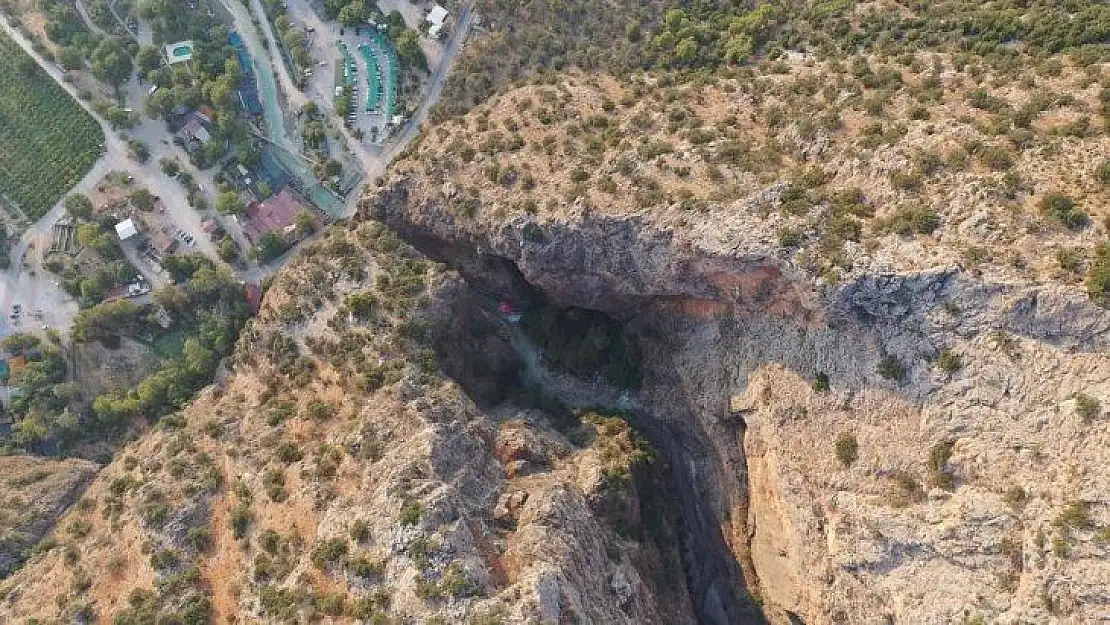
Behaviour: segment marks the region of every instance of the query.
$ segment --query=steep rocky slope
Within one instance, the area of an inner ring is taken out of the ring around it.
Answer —
[[[77,459],[57,460],[28,456],[0,457],[0,474],[4,480],[0,498],[0,574],[7,574],[21,563],[25,557],[52,529],[56,521],[79,497],[81,492],[91,480],[97,468],[94,463]]]
[[[566,617],[595,622],[693,622],[674,539],[676,521],[663,504],[667,489],[664,464],[651,461],[642,441],[623,421],[601,415],[573,415],[526,400],[480,408],[455,384],[438,373],[438,363],[461,379],[485,380],[489,376],[459,368],[520,368],[500,326],[460,282],[406,249],[381,225],[366,224],[351,230],[336,228],[286,270],[267,294],[265,308],[244,334],[228,374],[183,413],[169,418],[105,469],[56,531],[57,548],[45,550],[6,582],[0,620],[136,622],[280,622],[323,618],[334,621],[456,623],[557,622]]]
[[[1106,232],[1107,191],[1096,170],[1110,150],[1099,116],[1097,70],[1044,78],[1067,94],[1047,104],[1021,85],[980,83],[939,55],[899,66],[858,59],[854,75],[800,59],[767,75],[670,88],[570,75],[509,91],[468,115],[434,128],[365,208],[434,258],[455,267],[480,288],[529,306],[580,307],[607,313],[636,338],[644,351],[642,388],[624,397],[628,408],[702,443],[699,454],[683,450],[706,510],[713,510],[746,580],[773,621],[835,622],[1096,621],[1107,613],[1110,472],[1103,466],[1109,426],[1102,408],[1110,388],[1110,313],[1092,303],[1080,282]],[[1066,213],[1053,210],[1053,193],[1069,197]],[[1014,127],[1015,110],[1033,116]]]
[[[277,622],[309,620],[442,623],[804,623],[1096,622],[1110,611],[1110,474],[1104,453],[1110,440],[1110,312],[1093,303],[1085,284],[1107,232],[1105,67],[1064,64],[1017,82],[992,80],[954,56],[820,62],[799,56],[682,84],[653,75],[626,82],[572,73],[542,78],[432,128],[366,199],[358,222],[335,227],[278,276],[218,382],[106,467],[40,551],[3,585],[0,621]]]

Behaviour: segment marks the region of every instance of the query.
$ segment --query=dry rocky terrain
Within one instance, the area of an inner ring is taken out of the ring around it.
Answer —
[[[1105,67],[1045,66],[1018,81],[998,81],[955,56],[921,54],[911,58],[856,58],[833,63],[798,56],[679,85],[649,74],[630,80],[568,72],[525,84],[432,128],[365,200],[359,220],[333,228],[279,275],[215,386],[118,455],[27,564],[3,583],[2,621],[204,622],[346,621],[444,623],[855,623],[1098,622],[1110,616],[1110,476],[1105,451],[1110,443],[1110,312],[1094,304],[1084,285],[1108,228]],[[502,300],[525,314],[519,327],[497,311]],[[599,352],[605,373],[573,371]]]

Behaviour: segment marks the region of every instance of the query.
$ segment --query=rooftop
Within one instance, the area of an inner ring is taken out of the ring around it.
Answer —
[[[426,20],[435,26],[442,27],[443,24],[448,15],[448,11],[440,5],[435,4],[427,16]]]
[[[137,228],[132,219],[130,218],[116,224],[115,228],[120,240],[126,240],[138,234]]]
[[[297,215],[308,208],[308,204],[286,186],[276,195],[261,202],[252,202],[247,208],[247,216],[242,225],[243,232],[253,244],[258,244],[266,233],[277,230],[287,232],[294,226]]]

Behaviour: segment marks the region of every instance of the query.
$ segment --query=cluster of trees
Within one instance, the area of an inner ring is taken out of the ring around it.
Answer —
[[[99,261],[91,271],[80,265],[66,266],[56,259],[48,260],[45,267],[60,276],[62,288],[86,307],[102,302],[109,288],[133,282],[138,276],[137,270],[125,259],[114,231],[115,218],[106,214],[92,221],[92,202],[83,194],[75,194],[67,197],[64,203],[68,215],[77,223],[76,238],[80,245],[96,252]]]
[[[371,15],[373,9],[372,4],[367,0],[324,0],[323,5],[325,18],[333,20],[337,20],[347,26],[356,26],[364,24]]]
[[[167,361],[134,389],[125,393],[111,393],[94,398],[92,410],[102,424],[112,427],[138,417],[153,419],[180,408],[191,399],[196,391],[211,380],[220,358],[230,354],[237,336],[249,314],[242,289],[234,277],[200,254],[168,257],[164,266],[178,282],[155,293],[155,302],[176,319],[176,327],[169,330],[183,335],[180,355]],[[105,304],[80,313],[74,329],[74,339],[79,341],[98,340],[111,342],[124,332],[140,338],[144,332],[155,335],[166,331],[151,321],[148,309],[125,301],[120,305]]]
[[[181,337],[180,349],[135,388],[126,392],[111,392],[88,401],[77,384],[66,379],[67,367],[60,348],[28,334],[13,334],[0,343],[2,350],[27,357],[27,365],[13,375],[11,383],[23,390],[7,405],[14,422],[12,435],[3,443],[6,448],[51,452],[65,449],[69,442],[108,436],[134,418],[155,419],[182,407],[204,385],[211,381],[220,359],[229,354],[249,312],[241,287],[233,276],[199,254],[167,258],[166,267],[178,282],[155,293],[155,301],[176,320],[168,330],[154,321],[154,307],[121,300],[97,305],[80,312],[75,320],[72,335],[75,342],[99,341],[111,348],[119,347],[123,335],[139,341],[154,341],[167,332]]]
[[[285,3],[281,0],[263,0],[263,7],[268,18],[272,21],[285,52],[299,71],[293,72],[296,80],[303,81],[303,70],[312,66],[313,61],[306,31],[302,28],[298,27],[288,15]]]
[[[7,352],[26,357],[27,363],[20,371],[12,373],[10,383],[21,389],[21,393],[12,397],[7,408],[14,422],[11,437],[3,446],[9,448],[38,450],[40,446],[54,437],[75,435],[78,430],[78,419],[72,409],[80,397],[80,390],[74,383],[65,381],[67,368],[58,346],[50,343],[43,343],[33,335],[17,333],[6,337],[0,345]]]
[[[958,52],[969,51],[984,55],[1014,55],[1002,44],[1021,43],[1030,53],[1052,53],[1089,47],[1084,53],[1106,59],[1105,41],[1110,28],[1110,6],[1096,0],[1080,0],[1064,3],[1030,2],[1023,0],[1004,0],[987,4],[970,0],[941,0],[929,3],[915,3],[913,14],[904,13],[900,6],[878,8],[865,19],[858,19],[855,3],[847,0],[826,0],[810,3],[780,2],[766,3],[751,11],[744,5],[697,2],[665,11],[657,25],[637,23],[629,27],[628,37],[636,39],[644,25],[655,30],[646,51],[651,64],[666,67],[710,67],[745,62],[754,53],[765,53],[773,58],[783,49],[817,49],[829,53],[853,53],[862,48],[882,48],[893,53],[913,51],[926,46]]]
[[[688,67],[718,64],[722,62],[735,63],[746,61],[754,51],[765,43],[776,27],[779,12],[766,3],[752,11],[708,11],[702,16],[688,14],[686,10],[676,8],[666,11],[657,32],[646,49],[656,63],[664,67]]]
[[[763,58],[776,59],[785,50],[803,50],[827,56],[842,56],[880,49],[891,54],[936,49],[1018,62],[1024,52],[1037,57],[1056,52],[1069,52],[1084,63],[1104,62],[1110,55],[1105,43],[1110,29],[1110,4],[1096,0],[1060,2],[1009,0],[985,3],[974,0],[954,0],[866,5],[848,0],[819,0],[812,2],[770,0],[760,3],[661,0],[601,3],[590,0],[561,0],[557,2],[520,2],[516,0],[481,0],[477,9],[493,22],[506,25],[493,37],[476,44],[480,48],[463,57],[457,70],[449,78],[436,115],[456,115],[487,99],[496,89],[536,70],[559,69],[571,66],[622,74],[644,69],[703,70],[744,63]]]
[[[156,42],[189,39],[195,44],[191,63],[165,66],[158,47],[143,47],[137,51],[136,64],[140,76],[158,89],[146,98],[146,111],[149,116],[173,121],[173,111],[181,105],[194,110],[205,103],[216,111],[214,122],[209,128],[212,138],[202,149],[191,156],[198,167],[207,167],[224,155],[229,146],[236,151],[249,150],[250,136],[246,126],[236,113],[238,103],[237,90],[243,71],[234,50],[228,42],[228,27],[206,11],[207,3],[202,1],[198,10],[189,9],[187,4],[165,0],[144,0],[138,4],[139,15],[153,26]]]
[[[427,60],[420,45],[420,33],[413,29],[408,28],[401,13],[395,10],[386,15],[375,16],[375,21],[380,24],[384,23],[387,27],[387,33],[396,51],[399,63],[404,68],[416,68],[424,71],[428,69]]]
[[[88,29],[72,5],[61,3],[43,3],[46,20],[45,29],[48,38],[60,47],[55,60],[64,68],[70,70],[90,68],[97,78],[117,88],[128,80],[133,70],[133,58],[137,46],[130,40],[103,36]]]

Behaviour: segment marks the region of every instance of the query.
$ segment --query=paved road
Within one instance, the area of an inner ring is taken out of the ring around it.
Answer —
[[[385,156],[384,162],[388,163],[398,156],[419,133],[422,125],[441,96],[443,87],[458,56],[473,24],[474,16],[473,8],[476,0],[469,0],[461,9],[453,32],[446,46],[443,60],[433,72],[429,82],[425,98],[416,112],[400,133],[393,138]]]
[[[390,139],[388,147],[380,152],[372,153],[348,131],[342,119],[338,117],[330,107],[322,106],[320,110],[326,110],[331,117],[332,124],[341,130],[349,146],[358,158],[366,178],[371,180],[384,174],[389,163],[400,154],[419,133],[422,125],[441,96],[443,86],[468,35],[473,24],[475,0],[469,0],[460,11],[453,33],[445,46],[442,60],[432,73],[424,99],[413,117],[400,132]],[[275,39],[271,28],[262,8],[260,0],[250,0],[269,41],[271,67],[275,68],[283,89],[292,102],[299,106],[308,101],[307,97],[296,88],[285,66],[277,56]],[[318,37],[332,30],[315,15],[311,8],[300,2],[293,2],[293,13],[306,25],[316,29]],[[252,25],[248,16],[242,14],[242,4],[237,0],[225,0],[229,11],[235,16],[236,24]],[[356,191],[349,196],[343,217],[353,216],[357,211],[359,195]],[[255,33],[253,27],[246,30],[250,33]]]

